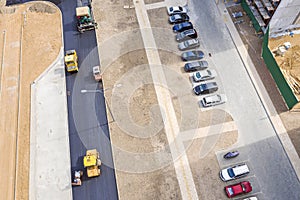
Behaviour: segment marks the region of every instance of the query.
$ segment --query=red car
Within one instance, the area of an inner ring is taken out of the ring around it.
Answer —
[[[226,186],[225,189],[226,193],[229,198],[242,194],[251,192],[252,191],[252,187],[249,181],[245,181],[232,185]]]

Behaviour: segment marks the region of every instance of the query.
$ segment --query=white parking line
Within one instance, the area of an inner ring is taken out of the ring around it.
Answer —
[[[166,7],[166,3],[164,2],[156,2],[158,3],[149,4],[145,5],[145,6],[147,10],[151,9],[155,9],[163,7]]]
[[[180,133],[180,139],[183,141],[192,140],[214,135],[220,134],[226,132],[237,130],[237,129],[236,125],[234,121],[230,121],[232,122],[227,122],[225,123],[214,125],[196,129],[194,129],[186,131]]]

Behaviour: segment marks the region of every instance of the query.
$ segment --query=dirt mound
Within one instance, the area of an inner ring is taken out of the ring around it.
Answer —
[[[10,14],[15,13],[16,9],[15,7],[7,7],[3,6],[2,8],[1,6],[0,13],[1,14]]]
[[[37,3],[29,7],[29,9],[31,12],[35,12],[50,13],[50,14],[58,12],[56,11],[58,10],[54,7],[48,4],[44,3]]]

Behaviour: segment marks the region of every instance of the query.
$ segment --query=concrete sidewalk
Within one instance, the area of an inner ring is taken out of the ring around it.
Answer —
[[[31,111],[30,146],[30,164],[29,199],[48,199],[50,200],[57,199],[72,200],[72,191],[70,170],[70,152],[68,126],[68,116],[66,90],[65,69],[63,60],[64,56],[63,48],[62,48],[57,58],[45,72],[31,84]]]

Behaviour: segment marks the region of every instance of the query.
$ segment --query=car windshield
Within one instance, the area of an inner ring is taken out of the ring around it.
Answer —
[[[233,189],[232,188],[228,188],[227,190],[230,195],[230,196],[234,194]]]
[[[244,184],[241,184],[242,189],[245,193],[246,189]]]
[[[172,8],[171,6],[170,11],[173,11],[173,7]]]
[[[232,168],[229,168],[227,171],[229,175],[231,178],[235,177],[235,175]]]
[[[188,32],[182,32],[180,35],[181,38],[183,38],[187,36],[188,34]]]
[[[197,78],[201,78],[201,76],[199,72],[197,72],[196,75]]]
[[[195,87],[195,91],[198,92],[200,92],[201,88],[200,90],[201,86],[201,85],[197,87]]]
[[[203,91],[207,89],[207,85],[206,84],[202,84],[201,86],[200,84],[199,90],[201,87],[202,92]]]
[[[187,56],[195,56],[194,52],[187,52]]]
[[[174,15],[172,16],[171,17],[171,18],[173,21],[177,19],[180,19],[182,17],[178,15]]]

